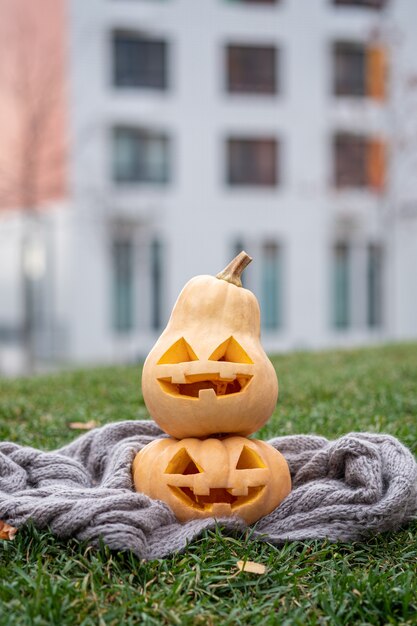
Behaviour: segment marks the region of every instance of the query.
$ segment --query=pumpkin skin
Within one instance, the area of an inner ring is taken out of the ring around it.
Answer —
[[[249,524],[253,523],[276,508],[291,490],[291,477],[286,460],[278,451],[263,441],[232,436],[221,439],[212,437],[204,440],[188,438],[179,441],[171,438],[157,440],[144,447],[135,457],[132,470],[135,489],[155,499],[161,500],[168,504],[180,521],[210,517],[221,518],[233,516],[239,517]]]
[[[178,298],[166,328],[150,352],[143,367],[142,380],[143,397],[150,414],[163,430],[173,437],[204,437],[221,433],[234,434],[246,436],[256,431],[269,419],[275,407],[278,395],[278,382],[275,370],[264,351],[260,342],[260,312],[258,303],[253,293],[227,279],[204,275],[195,277],[186,284]]]

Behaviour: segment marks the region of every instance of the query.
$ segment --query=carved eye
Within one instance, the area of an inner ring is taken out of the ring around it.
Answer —
[[[173,344],[163,355],[159,360],[157,364],[174,364],[198,360],[198,358],[190,346],[182,336],[178,341]]]
[[[247,446],[243,446],[243,448],[238,460],[236,467],[237,470],[250,469],[265,468],[266,466],[257,453],[253,450]]]
[[[197,465],[188,453],[186,449],[182,447],[169,462],[164,474],[173,474],[187,476],[202,473],[203,469]],[[194,493],[194,489],[184,485],[180,485],[176,486],[169,485],[169,489],[179,498],[185,502],[189,506],[198,508],[205,507],[198,500]]]
[[[209,360],[216,361],[225,361],[237,363],[244,363],[253,364],[253,362],[249,356],[239,343],[231,336],[225,341],[219,345],[209,358]]]
[[[203,472],[203,469],[198,466],[193,460],[190,456],[185,448],[182,448],[171,460],[168,465],[165,471],[166,474],[180,474],[184,475],[197,474]]]

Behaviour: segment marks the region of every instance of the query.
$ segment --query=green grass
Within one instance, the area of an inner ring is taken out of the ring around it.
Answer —
[[[21,530],[13,542],[0,542],[0,625],[31,624],[146,624],[223,625],[390,624],[417,624],[417,522],[397,533],[386,533],[362,543],[332,544],[325,541],[300,542],[278,547],[252,541],[249,530],[245,535],[228,535],[219,529],[205,534],[184,552],[161,561],[144,563],[130,553],[110,553],[106,547],[97,550],[75,541],[65,542],[30,527]],[[285,355],[274,359],[280,382],[280,397],[274,417],[260,432],[261,438],[298,433],[315,433],[334,438],[350,431],[388,432],[396,436],[417,454],[417,345],[401,345],[363,350]],[[93,419],[100,424],[126,419],[145,418],[147,414],[140,392],[140,368],[106,368],[17,381],[0,381],[0,439],[51,449],[71,441],[76,434],[67,427],[69,422]],[[268,569],[263,576],[236,572],[236,562],[240,558],[264,563]]]

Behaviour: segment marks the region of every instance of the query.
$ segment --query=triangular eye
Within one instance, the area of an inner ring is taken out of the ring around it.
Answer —
[[[239,343],[231,336],[225,341],[219,345],[209,358],[209,360],[216,361],[227,361],[237,363],[244,363],[253,364],[253,362],[249,356]]]
[[[181,338],[172,345],[163,355],[159,360],[157,364],[174,364],[191,361],[198,360],[198,358],[190,346],[182,336]]]
[[[265,468],[266,466],[257,453],[247,446],[243,446],[243,448],[236,466],[236,469],[241,470],[246,469],[250,469]]]
[[[188,453],[184,447],[171,459],[165,471],[166,474],[179,474],[186,475],[195,474],[203,472],[202,468],[199,468],[197,464],[193,460]]]

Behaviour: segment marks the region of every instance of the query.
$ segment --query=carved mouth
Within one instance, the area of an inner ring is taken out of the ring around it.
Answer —
[[[172,382],[172,378],[159,378],[158,381],[164,391],[172,395],[199,398],[202,391],[206,393],[208,389],[217,396],[226,396],[239,393],[246,388],[252,377],[251,375],[242,375],[238,374],[235,378],[223,378],[218,374],[201,374],[197,375],[184,376],[185,382],[177,383]]]
[[[224,488],[214,488],[210,489],[209,495],[201,495],[195,494],[191,488],[187,487],[177,487],[170,485],[169,487],[174,494],[189,506],[204,511],[210,511],[216,503],[228,506],[233,510],[255,499],[263,490],[266,486],[255,486],[247,488],[248,493],[244,496],[236,496],[232,495],[231,490]]]

